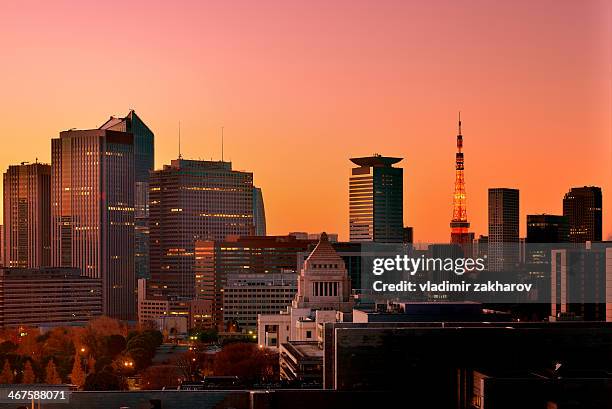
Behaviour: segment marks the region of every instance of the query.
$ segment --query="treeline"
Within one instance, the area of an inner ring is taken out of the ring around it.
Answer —
[[[118,321],[104,316],[92,321],[85,327],[59,327],[42,334],[36,329],[23,328],[0,331],[0,383],[21,383],[25,384],[42,383],[52,384],[69,383],[86,390],[119,390],[126,389],[126,377],[143,370],[149,366],[157,348],[163,342],[163,336],[159,331],[148,329],[130,330]]]

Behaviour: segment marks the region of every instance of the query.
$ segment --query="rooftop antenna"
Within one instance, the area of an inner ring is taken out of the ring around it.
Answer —
[[[178,159],[182,159],[181,150],[181,125],[179,120],[178,125]]]
[[[221,160],[223,163],[224,159],[224,126],[222,126],[221,129]]]

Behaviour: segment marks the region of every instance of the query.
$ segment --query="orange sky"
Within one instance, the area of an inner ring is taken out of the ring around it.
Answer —
[[[300,230],[340,232],[341,238],[348,238],[348,193],[349,157],[375,153],[405,157],[405,224],[414,226],[416,241],[448,241],[452,208],[456,115],[462,110],[469,216],[475,234],[486,234],[487,187],[515,187],[521,189],[521,234],[527,213],[561,213],[562,196],[570,186],[597,185],[604,189],[604,238],[612,233],[612,6],[610,1],[540,0],[536,1],[440,0],[436,1],[230,2],[78,2],[12,2],[3,4],[0,16],[0,118],[0,169],[24,160],[50,161],[50,139],[65,129],[98,127],[110,114],[124,114],[133,107],[156,133],[156,168],[176,157],[177,122],[181,120],[184,157],[208,159],[220,157],[220,126],[225,126],[225,156],[233,161],[235,168],[254,171],[256,184],[263,189],[270,235]]]

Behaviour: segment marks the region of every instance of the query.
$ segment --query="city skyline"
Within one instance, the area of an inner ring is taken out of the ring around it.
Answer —
[[[50,139],[68,128],[92,129],[111,113],[121,115],[133,107],[156,134],[155,170],[178,156],[178,121],[182,129],[182,151],[185,158],[221,159],[221,126],[225,127],[225,159],[252,172],[265,197],[268,234],[285,234],[290,231],[338,231],[342,240],[348,239],[348,191],[346,180],[351,168],[349,158],[377,153],[404,158],[404,225],[414,227],[415,241],[448,242],[448,221],[452,215],[456,112],[462,110],[469,218],[476,237],[487,232],[487,188],[503,186],[521,190],[520,237],[525,237],[526,214],[562,214],[562,196],[572,187],[591,185],[603,187],[603,240],[612,235],[611,197],[612,141],[609,37],[611,33],[611,8],[608,2],[540,2],[537,7],[525,2],[507,5],[476,2],[461,6],[441,1],[432,5],[387,3],[371,13],[360,3],[348,9],[337,4],[314,11],[299,5],[253,8],[246,3],[238,16],[222,5],[205,7],[186,2],[182,8],[142,9],[142,20],[135,23],[120,14],[111,28],[87,29],[107,16],[93,5],[41,5],[26,14],[21,5],[10,5],[0,20],[0,43],[6,42],[7,56],[21,63],[0,68],[1,77],[14,79],[7,86],[3,112],[8,119],[0,124],[3,146],[0,156],[1,169],[25,161],[50,163]],[[91,67],[87,60],[111,48],[114,58],[99,59],[99,67]],[[46,59],[52,62],[43,76],[31,69]],[[131,78],[130,88],[122,86],[126,76]],[[326,27],[320,35],[315,20]],[[121,5],[129,11],[139,5]]]

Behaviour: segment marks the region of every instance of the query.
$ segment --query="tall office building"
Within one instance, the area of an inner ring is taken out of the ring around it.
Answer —
[[[519,260],[519,190],[507,188],[492,188],[488,190],[488,261],[489,271],[501,271],[511,269],[516,266]]]
[[[467,254],[471,254],[471,247],[475,234],[468,231],[470,224],[467,218],[466,193],[465,185],[464,168],[463,138],[461,128],[461,118],[459,113],[457,141],[457,148],[455,166],[455,183],[453,201],[453,217],[450,223],[451,231],[451,243],[461,245]]]
[[[263,275],[298,273],[299,255],[306,251],[311,243],[316,243],[311,240],[303,240],[291,235],[287,236],[234,236],[222,241],[197,241],[195,249],[196,257],[194,269],[195,273],[195,285],[197,298],[212,302],[213,324],[220,327],[224,321],[223,294],[228,279],[237,274],[244,274]],[[261,299],[261,303],[269,303],[269,300]],[[250,300],[244,300],[245,304]]]
[[[50,236],[50,190],[51,168],[48,164],[35,163],[31,164],[22,163],[21,165],[10,166],[4,174],[3,182],[4,206],[4,227],[5,231],[4,244],[4,259],[6,267],[35,268],[49,266],[51,261]]]
[[[134,192],[135,216],[134,214],[135,234],[134,240],[135,246],[134,254],[135,264],[135,273],[137,278],[149,278],[149,227],[148,223],[149,211],[148,203],[149,187],[149,174],[154,168],[154,134],[150,129],[132,109],[125,117],[116,117],[112,116],[99,128],[131,133],[134,139],[134,177],[135,181]]]
[[[195,277],[193,269],[195,257],[195,242],[199,240],[223,241],[229,235],[250,235],[254,228],[253,215],[253,173],[233,170],[230,162],[185,160],[178,158],[162,168],[151,173],[150,184],[150,266],[151,277],[146,291],[153,296],[175,296],[191,298],[195,296]]]
[[[376,154],[370,157],[353,158],[349,159],[359,167],[352,168],[349,184],[349,219],[350,241],[357,242],[403,243],[403,168],[393,168],[393,164],[400,162],[402,158],[385,157]]]
[[[602,241],[602,193],[601,188],[593,186],[585,186],[581,187],[571,188],[569,192],[565,194],[563,201],[563,215],[568,218],[569,226],[569,237],[571,242],[578,243],[582,243],[588,241]]]
[[[265,210],[263,196],[261,188],[255,187],[253,189],[253,216],[254,230],[253,234],[259,236],[266,236],[266,225]]]
[[[95,129],[91,130],[74,130],[61,132],[60,137],[52,140],[51,191],[51,240],[52,265],[58,267],[75,267],[81,270],[83,276],[102,279],[103,313],[117,319],[133,320],[136,316],[136,281],[134,271],[134,173],[133,138],[132,133]]]

